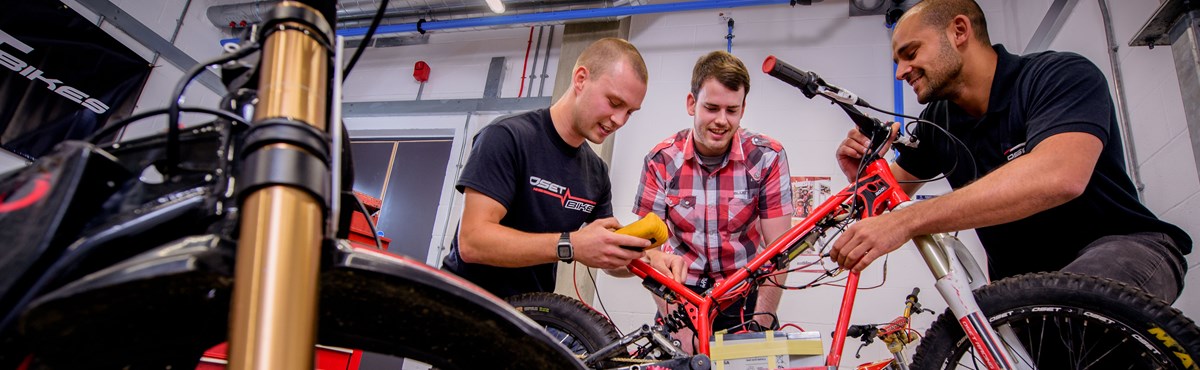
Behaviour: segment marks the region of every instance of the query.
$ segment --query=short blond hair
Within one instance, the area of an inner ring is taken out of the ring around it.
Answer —
[[[623,60],[627,62],[643,83],[648,83],[648,74],[646,65],[639,51],[629,42],[619,38],[609,37],[595,41],[584,50],[577,59],[573,70],[581,66],[586,67],[593,75],[600,76],[619,61]]]

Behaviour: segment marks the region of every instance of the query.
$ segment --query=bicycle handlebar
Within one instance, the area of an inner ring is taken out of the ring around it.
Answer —
[[[765,59],[763,65],[763,72],[788,83],[800,89],[810,99],[816,95],[822,95],[836,102],[871,108],[870,104],[848,90],[827,83],[816,73],[802,70],[780,60],[772,55]]]
[[[763,67],[763,72],[800,89],[803,94],[810,99],[818,95],[828,98],[845,111],[863,134],[874,139],[871,147],[882,147],[891,135],[890,127],[879,120],[866,115],[853,106],[855,105],[874,109],[870,104],[853,93],[849,91],[827,83],[815,73],[799,69],[771,55],[764,60]],[[868,162],[876,158],[864,158],[863,160]]]
[[[764,73],[781,80],[801,90],[807,98],[811,98],[815,96],[818,88],[823,82],[819,76],[812,72],[808,72],[797,68],[783,61],[779,60],[775,56],[771,55],[764,60],[762,68]]]

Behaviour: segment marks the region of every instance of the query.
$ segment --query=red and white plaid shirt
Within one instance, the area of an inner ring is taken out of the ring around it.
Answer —
[[[652,211],[665,220],[670,232],[669,243],[663,248],[668,252],[683,256],[689,267],[686,284],[696,285],[704,275],[721,281],[748,262],[765,243],[757,220],[793,215],[793,209],[788,162],[782,146],[774,139],[742,129],[735,133],[729,154],[714,172],[705,170],[695,152],[690,128],[668,137],[647,154],[634,210],[641,217]]]

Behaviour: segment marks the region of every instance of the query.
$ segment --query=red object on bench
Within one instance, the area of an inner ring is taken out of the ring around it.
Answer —
[[[366,216],[353,205],[343,205],[343,207],[350,206],[355,208],[351,221],[349,239],[354,247],[366,247],[375,248],[375,243],[374,236],[367,222]],[[371,213],[371,220],[378,226],[378,214],[381,207],[381,200],[356,191],[355,195],[364,205],[367,210]],[[383,250],[386,251],[390,243],[390,239],[385,237],[379,237]]]

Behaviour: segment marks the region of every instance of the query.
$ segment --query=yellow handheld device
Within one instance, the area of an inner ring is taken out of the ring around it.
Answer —
[[[668,236],[667,226],[655,213],[651,212],[641,219],[622,228],[615,231],[617,233],[633,236],[649,240],[652,244],[644,249],[650,249],[655,248],[662,244],[667,240]],[[625,247],[628,248],[637,249],[632,247]]]

